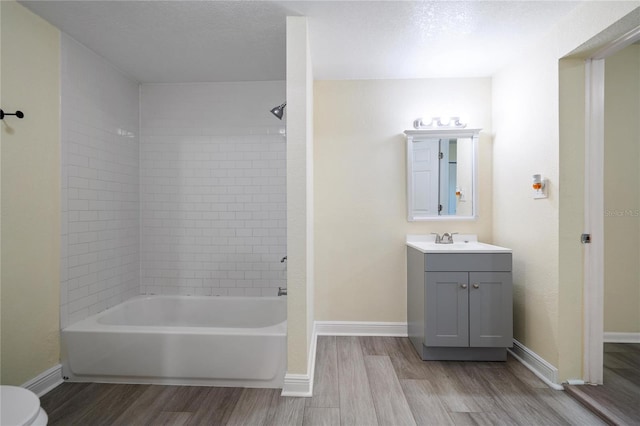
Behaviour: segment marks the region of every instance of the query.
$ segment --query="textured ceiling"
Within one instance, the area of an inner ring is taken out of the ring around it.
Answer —
[[[307,16],[314,75],[315,79],[357,79],[463,77],[489,76],[505,64],[527,44],[540,38],[581,2],[569,1],[428,1],[424,2],[406,1],[50,1],[20,1],[27,7],[111,62],[117,67],[140,82],[194,82],[285,80],[285,16]]]

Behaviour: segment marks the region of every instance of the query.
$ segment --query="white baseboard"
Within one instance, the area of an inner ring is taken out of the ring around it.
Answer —
[[[284,379],[284,383],[281,395],[283,396],[296,397],[311,397],[313,392],[313,382],[314,378],[316,357],[317,337],[317,325],[314,321],[314,324],[308,356],[309,357],[308,361],[307,374],[294,374],[286,373]]]
[[[282,389],[281,396],[290,397],[311,397],[313,386],[311,376],[306,374],[294,374],[286,373],[284,380],[284,384]]]
[[[58,364],[43,372],[34,378],[24,383],[21,387],[25,388],[35,393],[39,397],[44,395],[56,387],[63,383],[62,374],[62,364]]]
[[[557,390],[563,390],[564,388],[558,382],[558,369],[552,365],[530,349],[515,339],[513,340],[514,346],[508,350],[514,357],[550,387]]]
[[[318,335],[347,336],[378,336],[401,337],[408,337],[407,322],[370,322],[348,321],[315,321],[315,327]]]
[[[640,343],[640,333],[613,332],[604,332],[604,342],[609,343]]]

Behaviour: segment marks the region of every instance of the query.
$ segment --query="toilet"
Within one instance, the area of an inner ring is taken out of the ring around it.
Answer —
[[[48,419],[46,412],[40,406],[40,401],[37,395],[29,390],[19,387],[2,385],[0,388],[0,425],[5,426],[46,426]]]

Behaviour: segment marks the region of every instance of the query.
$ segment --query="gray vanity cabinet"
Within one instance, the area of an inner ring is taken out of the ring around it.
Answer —
[[[451,347],[469,347],[469,315],[468,272],[433,272],[425,275],[425,313],[424,344],[428,346]]]
[[[408,326],[410,338],[423,360],[506,360],[506,347],[512,347],[512,296],[511,253],[423,253],[408,246]]]

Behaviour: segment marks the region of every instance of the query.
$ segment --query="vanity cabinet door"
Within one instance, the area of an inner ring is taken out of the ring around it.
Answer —
[[[510,272],[471,272],[469,276],[469,346],[474,347],[512,347],[512,278]]]
[[[453,347],[469,347],[469,309],[468,286],[469,273],[465,272],[427,272],[425,280],[425,345],[430,346]]]

